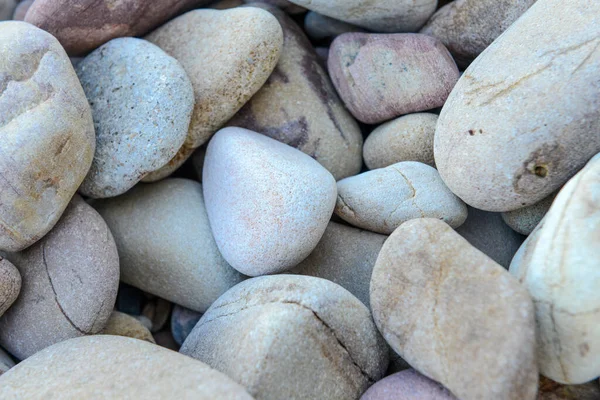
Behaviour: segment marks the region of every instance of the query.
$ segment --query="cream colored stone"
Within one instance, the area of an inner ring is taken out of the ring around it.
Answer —
[[[106,325],[100,333],[104,335],[113,335],[133,338],[147,341],[151,343],[155,343],[154,339],[150,331],[139,321],[135,318],[127,314],[117,311],[113,311]]]

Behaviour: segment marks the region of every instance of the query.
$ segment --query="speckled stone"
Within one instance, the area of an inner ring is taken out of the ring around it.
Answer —
[[[175,305],[171,316],[171,332],[176,343],[181,346],[202,316],[201,313],[188,309],[178,305]]]
[[[207,150],[203,173],[204,196],[209,219],[216,242],[224,258],[237,270],[249,276],[255,276],[280,272],[293,268],[309,255],[322,237],[335,205],[336,193],[335,178],[316,161],[300,151],[263,135],[242,128],[225,128],[217,133],[210,142]]]
[[[457,400],[450,392],[437,382],[431,380],[412,369],[410,369],[389,376],[378,382],[369,389],[359,400]]]
[[[326,72],[322,67],[312,45],[300,27],[288,16],[277,8],[256,4],[255,7],[263,7],[277,18],[284,31],[284,43],[280,59],[274,71],[265,84],[228,124],[261,133],[298,149],[314,158],[333,174],[336,180],[357,174],[362,166],[361,156],[363,140],[359,126],[344,106],[337,94]]]
[[[30,6],[33,4],[34,0],[26,0],[24,1],[20,1],[14,11],[12,18],[14,20],[20,21],[24,20],[26,14]],[[10,3],[11,0],[9,0]]]
[[[363,149],[363,156],[365,163],[369,169],[383,168],[404,161],[417,161],[435,167],[433,148],[435,132],[438,116],[430,113],[417,113],[404,116],[388,122],[381,125],[371,132],[365,141]]]
[[[6,20],[10,20],[16,7],[17,7],[17,3],[16,0],[0,0],[0,21]]]
[[[146,174],[163,166],[176,154],[186,138],[194,103],[194,97],[191,83],[180,63],[152,43],[131,37],[112,40],[93,52],[77,65],[77,72],[91,107],[96,133],[96,151],[90,171],[79,190],[84,195],[94,198],[113,197],[122,194],[131,188]]]
[[[41,240],[26,250],[18,253],[9,253],[5,255],[18,269],[22,278],[21,292],[15,302],[0,319],[0,344],[17,358],[24,359],[49,346],[67,339],[97,333],[103,329],[112,311],[116,299],[119,277],[119,259],[112,235],[103,219],[79,197],[75,196],[56,226]]]
[[[340,96],[353,115],[362,122],[373,124],[382,122],[405,114],[429,110],[443,105],[459,77],[459,71],[449,52],[440,41],[430,36],[418,34],[389,34],[347,33],[337,37],[331,45],[328,61],[328,69],[333,82]]]
[[[356,399],[373,383],[382,377],[387,366],[387,346],[377,331],[366,306],[340,286],[323,279],[294,275],[276,275],[250,279],[233,288],[216,301],[198,323],[181,348],[181,352],[204,362],[242,384],[250,394],[261,399]]]
[[[3,258],[1,253],[0,255],[0,316],[4,314],[9,307],[14,303],[18,296],[21,288],[21,277],[16,267],[9,261]]]
[[[338,193],[335,214],[352,225],[375,232],[383,234],[390,234],[403,223],[414,218],[436,218],[441,219],[455,228],[461,225],[467,218],[467,206],[447,188],[434,168],[422,163],[408,161],[395,164],[385,168],[370,171],[339,181],[337,185]]]
[[[306,14],[304,21],[304,28],[307,34],[312,40],[317,41],[332,40],[336,37],[344,33],[353,32],[365,32],[365,30],[357,26],[311,11]]]
[[[376,262],[371,281],[371,306],[376,324],[389,344],[414,368],[428,377],[441,383],[462,400],[486,400],[492,392],[494,399],[535,400],[538,384],[538,375],[535,353],[535,325],[533,304],[526,290],[503,268],[471,245],[444,222],[434,219],[417,219],[402,224],[386,241]]]
[[[563,385],[541,376],[537,400],[596,400],[600,399],[600,386],[597,380],[592,381],[581,385]]]
[[[289,14],[293,15],[300,14],[306,12],[305,8],[297,5],[287,0],[261,0],[260,2],[277,7]],[[256,3],[256,0],[244,0],[244,3]]]
[[[471,206],[488,211],[503,212],[517,209],[537,203],[558,189],[600,150],[600,52],[596,51],[600,38],[600,3],[586,0],[539,0],[481,55],[465,72],[450,95],[439,117],[434,144],[436,166],[448,187]]]
[[[100,333],[104,335],[112,335],[128,337],[147,341],[151,343],[155,343],[154,339],[150,331],[141,323],[135,318],[129,315],[117,311],[113,311],[104,328]]]
[[[0,348],[0,376],[7,372],[9,369],[15,366],[15,363],[13,359],[4,350]]]
[[[94,129],[90,109],[80,84],[66,54],[56,39],[46,32],[20,21],[10,21],[0,24],[0,88],[2,95],[0,102],[0,177],[0,251],[19,251],[33,244],[47,233],[58,220],[87,173],[93,158],[95,143]]]
[[[515,231],[524,235],[529,235],[542,220],[551,206],[556,196],[556,192],[541,201],[530,206],[507,212],[503,212],[501,215],[505,223]]]
[[[21,363],[0,378],[0,397],[4,399],[46,399],[54,397],[60,392],[60,399],[111,398],[166,398],[212,400],[249,400],[253,399],[237,383],[200,362],[144,341],[117,336],[97,335],[73,339],[57,344],[40,352]]]

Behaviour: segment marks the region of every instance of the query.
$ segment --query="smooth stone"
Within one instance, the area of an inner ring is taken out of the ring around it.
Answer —
[[[452,394],[440,384],[420,374],[412,368],[386,377],[369,388],[359,400],[457,400]]]
[[[120,311],[127,314],[139,316],[142,312],[142,308],[145,301],[144,298],[144,293],[139,289],[127,284],[120,282],[116,303],[116,310]]]
[[[306,8],[297,5],[287,0],[262,0],[259,2],[273,6],[277,7],[289,14],[293,15],[300,14],[306,12]],[[257,0],[244,0],[244,3],[255,3]]]
[[[327,68],[327,64],[329,52],[329,48],[327,47],[315,47],[315,53],[317,54],[318,60],[320,64],[324,69],[325,71]]]
[[[323,278],[338,284],[350,292],[369,308],[369,285],[373,268],[380,250],[388,236],[377,234],[330,221],[319,243],[310,255],[296,267],[290,270],[289,274],[297,274]]]
[[[434,138],[438,115],[429,113],[417,113],[403,116],[379,126],[371,132],[365,141],[363,149],[363,156],[365,163],[369,169],[383,168],[404,161],[417,161],[435,167],[433,148]]]
[[[466,67],[526,11],[537,0],[465,0],[458,2],[453,2],[444,6],[434,14],[420,32],[438,38],[450,51],[459,65]]]
[[[469,207],[468,210],[468,217],[464,223],[455,230],[473,246],[488,256],[507,270],[515,254],[524,241],[525,237],[517,233],[504,223],[500,214],[484,211]]]
[[[2,316],[16,300],[20,292],[22,283],[20,274],[17,268],[8,260],[3,258],[0,253],[0,316]]]
[[[417,219],[402,224],[386,241],[376,262],[371,281],[371,306],[376,324],[389,344],[414,368],[428,377],[441,383],[461,400],[477,400],[489,398],[493,392],[493,399],[535,400],[538,383],[538,375],[535,352],[535,325],[533,304],[526,290],[502,267],[471,245],[448,225],[436,219]]]
[[[530,234],[542,220],[550,208],[556,196],[556,192],[541,201],[532,205],[511,211],[502,213],[502,218],[507,225],[517,232],[526,235]]]
[[[365,32],[365,30],[357,26],[311,11],[306,14],[304,21],[304,28],[309,38],[315,41],[321,41],[332,40],[339,35],[350,32]]]
[[[0,21],[6,20],[10,20],[16,7],[17,7],[17,3],[16,0],[0,0]]]
[[[406,221],[417,218],[440,218],[454,228],[460,227],[467,218],[467,206],[447,188],[434,168],[419,162],[408,161],[395,164],[385,168],[369,171],[337,182],[338,193],[335,214],[347,222],[357,227],[381,234],[390,234],[399,226]]]
[[[0,178],[0,251],[20,251],[38,241],[55,225],[87,173],[93,158],[95,143],[94,128],[90,109],[80,84],[66,54],[56,39],[46,32],[20,21],[8,21],[0,24],[0,42],[4,44],[0,49],[0,125]]]
[[[347,33],[337,37],[331,45],[328,60],[328,67],[331,78],[340,96],[354,117],[365,123],[372,124],[380,123],[403,115],[432,109],[443,106],[448,96],[459,78],[459,71],[449,52],[439,40],[429,36],[420,34],[387,34]]]
[[[467,69],[450,95],[440,115],[435,136],[434,151],[437,168],[449,188],[471,206],[488,211],[505,212],[535,204],[557,190],[600,150],[600,93],[597,88],[600,84],[600,52],[596,51],[600,36],[600,3],[583,0],[564,1],[556,0],[539,0],[500,37]]]
[[[172,303],[166,300],[158,297],[146,303],[142,312],[142,315],[147,317],[151,322],[151,327],[150,329],[152,333],[158,332],[164,328],[169,318],[171,313],[172,307]]]
[[[255,276],[280,272],[293,268],[308,256],[317,245],[327,226],[336,202],[336,183],[332,175],[315,160],[294,148],[260,134],[241,128],[225,128],[218,132],[208,144],[203,173],[204,196],[211,228],[220,251],[231,266],[246,275]]]
[[[10,369],[15,366],[15,362],[14,361],[10,356],[10,355],[0,348],[0,376],[7,372]]]
[[[114,38],[142,35],[162,24],[181,12],[194,6],[199,6],[209,2],[205,0],[162,0],[149,2],[145,0],[36,0],[29,9],[24,20],[41,28],[50,33],[58,39],[69,55],[82,56]]]
[[[590,161],[583,170],[568,182],[558,194],[546,216],[524,243],[510,265],[510,272],[528,289],[536,308],[538,359],[540,371],[544,376],[562,384],[581,384],[600,376],[600,274],[598,251],[600,244],[600,153]]]
[[[79,191],[87,197],[96,198],[114,197],[128,191],[147,174],[162,167],[176,154],[186,138],[194,103],[194,97],[191,83],[180,63],[152,43],[141,39],[131,38],[119,38],[110,41],[93,52],[77,65],[77,72],[91,107],[96,131],[96,151],[91,168]]]
[[[600,386],[597,380],[580,385],[562,385],[542,376],[541,375],[537,400],[596,400],[600,399]]]
[[[207,142],[211,136],[236,114],[243,105],[263,86],[278,62],[283,44],[283,35],[281,27],[274,16],[265,10],[253,7],[241,7],[221,11],[208,9],[193,10],[167,23],[148,35],[146,39],[157,45],[180,62],[190,78],[194,90],[195,106],[186,140],[176,156],[164,166],[167,174],[174,171],[186,161],[196,148]]]
[[[5,256],[16,266],[22,277],[21,291],[17,299],[0,319],[0,344],[18,359],[24,359],[41,350],[56,343],[72,338],[97,333],[102,330],[109,318],[116,300],[119,278],[119,259],[116,246],[108,227],[99,214],[76,195],[53,230],[34,245],[19,253],[9,253]]]
[[[147,329],[150,330],[152,327],[152,321],[147,317],[143,315],[134,315],[133,317],[143,326]]]
[[[358,173],[363,165],[361,156],[363,140],[360,128],[337,95],[326,71],[322,68],[313,46],[299,26],[288,16],[277,8],[256,4],[255,7],[263,7],[277,18],[284,31],[284,43],[280,59],[274,71],[265,84],[227,125],[242,127],[265,135],[296,148],[316,159],[322,165],[338,180]]]
[[[178,305],[175,305],[171,316],[171,333],[176,343],[181,346],[202,316],[201,313],[188,309]]]
[[[100,333],[104,335],[113,335],[133,338],[147,341],[151,343],[155,343],[154,339],[150,331],[139,321],[135,318],[127,314],[116,311],[113,311],[104,328]]]
[[[180,352],[205,362],[243,385],[250,394],[261,399],[356,399],[373,383],[383,377],[387,364],[387,347],[377,330],[365,305],[340,286],[324,279],[294,275],[276,275],[250,279],[234,287],[215,302],[203,316],[182,346]]]
[[[223,293],[242,280],[243,276],[229,266],[218,250],[210,228],[200,184],[190,180],[175,178],[152,184],[140,184],[125,194],[115,198],[94,201],[92,204],[105,219],[115,237],[121,262],[121,281],[170,301],[198,311],[203,312]]]
[[[22,21],[23,21],[28,10],[32,4],[33,4],[34,0],[26,0],[24,1],[20,1],[14,11],[12,18],[13,20]],[[13,0],[7,0],[10,2]]]
[[[421,28],[436,9],[437,0],[372,0],[368,1],[362,0],[290,0],[291,2],[324,15],[356,25],[377,32],[414,32]]]
[[[243,388],[222,374],[197,361],[141,340],[109,335],[97,335],[73,339],[57,344],[42,351],[22,362],[0,377],[0,397],[4,399],[46,399],[58,396],[62,399],[111,398],[166,398],[212,400],[252,400]]]

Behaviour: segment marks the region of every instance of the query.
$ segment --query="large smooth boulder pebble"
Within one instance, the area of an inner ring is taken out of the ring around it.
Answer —
[[[171,332],[176,343],[181,346],[187,337],[200,319],[202,315],[201,313],[188,309],[178,305],[175,305],[171,316]]]
[[[600,154],[591,160],[585,168],[566,184],[558,194],[547,214],[516,255],[510,267],[510,272],[521,281],[531,294],[536,308],[538,355],[539,367],[542,374],[557,382],[568,384],[580,384],[600,376],[600,268],[599,248],[600,244]]]
[[[435,168],[418,162],[409,162],[395,164],[385,168],[369,171],[353,177],[347,178],[338,182],[338,195],[335,210],[335,214],[352,225],[375,232],[383,234],[390,234],[403,223],[413,218],[437,218],[441,219],[455,228],[461,225],[467,218],[467,206],[445,186]]]
[[[299,6],[287,0],[262,0],[261,3],[263,3],[280,8],[282,10],[291,15],[300,14],[307,10],[303,7]],[[257,0],[244,0],[243,3],[255,3]]]
[[[114,197],[127,191],[148,173],[162,167],[175,155],[186,138],[194,103],[192,85],[186,73],[177,60],[169,56],[158,47],[144,40],[133,38],[121,38],[112,40],[93,52],[77,65],[77,72],[91,107],[96,131],[96,152],[91,168],[80,189],[81,194],[94,198]]]
[[[222,374],[195,360],[146,342],[130,338],[107,335],[98,335],[69,340],[55,345],[42,351],[22,362],[0,378],[0,397],[4,399],[46,399],[58,396],[62,399],[109,398],[166,398],[212,400],[248,400],[252,399],[243,388]]]
[[[9,21],[0,24],[0,91],[2,95],[0,99],[0,167],[0,250],[19,251],[33,244],[47,233],[58,220],[87,173],[93,158],[95,143],[94,128],[90,109],[78,79],[64,50],[53,36],[24,22]]]
[[[363,140],[360,128],[337,95],[333,86],[325,70],[321,66],[313,46],[297,24],[286,14],[274,7],[255,5],[263,7],[276,16],[284,31],[284,44],[280,59],[274,71],[265,84],[228,124],[261,133],[298,149],[316,159],[338,180],[358,173],[362,165],[361,155]]]
[[[449,188],[471,206],[488,211],[510,211],[537,203],[558,189],[594,155],[600,151],[600,52],[596,51],[600,34],[600,3],[583,0],[539,0],[500,37],[467,69],[450,95],[440,115],[435,137],[434,150],[437,168]]]
[[[524,235],[529,235],[542,220],[550,208],[557,194],[552,194],[541,201],[530,206],[507,212],[501,213],[504,222],[514,230]]]
[[[537,400],[596,400],[600,399],[600,386],[598,381],[592,381],[585,384],[577,385],[563,385],[541,376]]]
[[[371,306],[375,322],[387,341],[412,367],[432,379],[441,383],[461,400],[477,400],[490,398],[493,393],[493,399],[534,400],[536,395],[538,380],[535,352],[535,325],[533,304],[525,288],[503,268],[471,245],[444,222],[434,219],[418,219],[404,223],[386,241],[376,262],[371,281]]]
[[[147,341],[151,343],[155,343],[154,339],[150,331],[135,318],[129,315],[114,310],[100,334],[107,335],[112,335],[128,337]]]
[[[198,323],[181,348],[181,353],[199,359],[240,383],[254,396],[261,399],[356,399],[372,384],[383,376],[387,365],[387,347],[377,330],[365,305],[340,286],[326,280],[312,277],[292,275],[277,275],[250,279],[233,288],[216,301]]]
[[[413,32],[421,28],[436,9],[437,0],[372,0],[368,1],[360,0],[289,0],[289,1],[321,14],[378,32]]]
[[[0,376],[7,372],[10,369],[15,366],[15,362],[14,361],[4,350],[0,348]]]
[[[212,231],[220,251],[229,264],[242,273],[251,276],[255,276],[280,272],[293,268],[308,256],[316,246],[324,233],[336,202],[336,183],[332,175],[316,161],[307,155],[289,146],[263,135],[242,128],[225,128],[217,133],[208,145],[203,172],[204,197]]]
[[[16,267],[9,261],[3,258],[0,253],[0,316],[2,316],[18,297],[21,287],[21,277]]]
[[[446,389],[438,383],[433,381],[413,370],[409,369],[401,372],[396,373],[385,378],[369,388],[369,389],[359,400],[456,400],[456,398]]]
[[[15,302],[0,319],[0,344],[17,358],[24,359],[51,345],[71,338],[98,333],[102,330],[109,318],[116,300],[119,278],[119,260],[116,246],[111,233],[100,215],[76,195],[60,220],[49,234],[25,251],[5,255],[18,269],[22,278],[21,292]]]
[[[306,14],[304,21],[304,28],[307,34],[312,40],[316,41],[331,40],[342,34],[350,32],[364,32],[365,30],[354,25],[311,11]]]
[[[123,0],[116,2],[112,0],[36,0],[31,6],[26,14],[25,21],[41,28],[55,36],[70,55],[77,56],[84,55],[112,39],[121,37],[142,35],[188,8],[210,2],[205,0],[162,0],[149,2],[145,0]]]
[[[461,66],[466,66],[481,53],[528,9],[537,0],[465,0],[451,2],[440,9],[434,14],[420,32],[436,37],[447,47]]]
[[[389,34],[347,33],[337,37],[331,45],[328,60],[328,67],[331,78],[340,96],[353,115],[360,121],[370,124],[376,124],[405,114],[429,110],[443,105],[459,77],[459,71],[449,52],[439,40],[426,35],[416,34]]]
[[[369,169],[383,168],[404,161],[416,161],[435,167],[433,148],[434,138],[438,115],[429,113],[417,113],[404,116],[388,122],[381,125],[371,132],[365,141],[363,149],[363,156],[365,163]]]
[[[124,282],[165,299],[198,311],[203,312],[222,294],[243,279],[242,275],[229,266],[218,250],[210,228],[202,193],[202,186],[194,181],[177,178],[151,184],[140,184],[122,196],[109,199],[94,201],[92,204],[104,218],[112,231],[118,248],[121,261],[121,278]]]
[[[263,86],[279,60],[283,42],[283,36],[281,27],[274,16],[267,11],[254,7],[244,7],[220,11],[207,9],[191,11],[169,22],[148,35],[146,39],[157,45],[180,62],[190,78],[194,91],[195,105],[187,137],[178,154],[163,167],[164,171],[151,180],[165,177],[185,162],[197,147],[205,143],[220,128]]]

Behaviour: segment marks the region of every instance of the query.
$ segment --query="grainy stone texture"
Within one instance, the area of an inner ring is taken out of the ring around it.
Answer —
[[[52,231],[34,245],[22,252],[5,254],[7,258],[18,268],[22,278],[22,287],[18,298],[0,319],[0,344],[18,359],[24,359],[49,346],[67,339],[97,333],[104,327],[112,311],[116,299],[119,277],[119,260],[114,240],[106,224],[100,216],[78,196],[75,196],[63,215]]]
[[[410,369],[392,375],[385,378],[369,388],[369,389],[359,400],[457,400],[450,392],[437,382],[431,380],[412,369]]]
[[[262,0],[261,3],[263,3],[278,7],[284,11],[289,14],[295,15],[296,14],[300,14],[306,11],[305,8],[292,3],[287,0]],[[255,3],[257,0],[244,0],[244,3]]]
[[[112,40],[93,52],[77,65],[77,72],[91,107],[96,133],[96,150],[90,171],[79,190],[88,197],[97,198],[113,197],[124,193],[136,184],[146,174],[163,166],[176,154],[186,138],[194,103],[192,84],[180,63],[152,43],[137,38],[120,38]]]
[[[308,36],[313,40],[317,41],[332,40],[336,37],[344,33],[353,32],[365,32],[365,30],[354,25],[311,11],[306,14],[304,21],[304,28]]]
[[[361,302],[340,286],[326,280],[312,277],[292,275],[277,275],[250,279],[233,288],[215,302],[198,323],[181,348],[182,353],[198,359],[223,372],[246,387],[249,393],[260,399],[356,399],[372,384],[383,376],[387,365],[387,346],[377,331],[368,310]]]
[[[437,0],[372,0],[368,1],[362,0],[290,0],[291,2],[305,7],[315,12],[378,32],[413,32],[421,28],[436,9]]]
[[[10,368],[14,367],[15,363],[13,359],[2,349],[0,347],[0,376],[7,372]]]
[[[490,211],[510,211],[537,203],[558,189],[600,150],[600,50],[600,2],[577,0],[566,2],[559,0],[539,0],[465,71],[440,114],[435,139],[434,150],[437,167],[442,177],[451,190],[473,207]]]
[[[16,0],[0,0],[0,21],[6,20],[10,20],[16,7],[17,7],[17,4]]]
[[[112,39],[120,37],[142,35],[186,9],[208,3],[206,0],[162,0],[149,2],[145,0],[36,0],[26,14],[25,21],[41,28],[55,36],[70,55],[78,56],[84,55]]]
[[[100,333],[104,335],[112,335],[128,337],[147,341],[151,343],[155,343],[154,339],[150,331],[135,318],[129,315],[117,311],[113,311],[104,328]]]
[[[331,45],[328,60],[328,67],[331,78],[340,96],[353,115],[362,122],[372,124],[379,123],[406,114],[432,109],[443,105],[459,77],[459,71],[451,55],[439,40],[426,35],[416,34],[387,34],[347,33],[337,37]]]
[[[9,261],[3,258],[0,253],[0,316],[4,314],[9,307],[14,303],[18,296],[21,288],[21,277],[16,267]]]
[[[20,21],[24,20],[26,14],[30,6],[33,4],[34,0],[26,0],[18,3],[17,7],[14,9],[14,13],[13,14],[12,19]],[[12,0],[8,0],[9,4]]]
[[[312,276],[329,280],[343,287],[349,291],[369,308],[369,284],[373,268],[380,250],[387,236],[365,231],[330,221],[321,240],[311,254],[296,267],[288,273]]]
[[[95,143],[94,128],[90,109],[80,84],[67,56],[57,40],[48,33],[23,22],[9,21],[0,24],[0,87],[0,155],[0,246],[0,250],[19,251],[33,244],[47,233],[58,220],[87,173],[93,158]]]
[[[321,238],[332,214],[336,199],[336,185],[333,176],[316,161],[300,151],[263,135],[241,128],[225,128],[217,133],[210,142],[207,150],[203,173],[204,197],[212,231],[219,249],[230,265],[246,275],[255,276],[285,271],[296,266],[310,254]]]
[[[524,235],[529,235],[542,220],[551,206],[556,196],[556,192],[541,201],[530,206],[507,212],[502,213],[502,217],[505,223],[514,230]]]
[[[351,224],[358,227],[382,234],[390,234],[403,223],[414,218],[439,218],[456,228],[462,224],[467,218],[467,206],[447,188],[434,168],[418,162],[407,161],[395,164],[385,168],[370,171],[339,181],[337,185],[338,193],[335,214]]]
[[[195,106],[186,140],[179,152],[164,168],[167,175],[183,164],[196,148],[203,144],[237,112],[264,84],[275,67],[279,59],[283,43],[283,35],[281,27],[273,15],[266,11],[255,7],[241,7],[222,11],[206,9],[191,11],[169,22],[148,35],[146,39],[156,44],[179,61],[183,66],[191,80],[195,97]]]
[[[542,376],[541,375],[537,400],[596,400],[600,399],[600,386],[597,380],[581,385],[562,385]]]
[[[97,335],[73,339],[55,345],[29,358],[0,377],[0,398],[5,399],[46,399],[58,396],[62,399],[111,398],[166,398],[212,400],[252,400],[243,388],[222,374],[195,360],[146,342],[130,338],[106,335]]]
[[[434,138],[438,115],[429,113],[417,113],[404,116],[383,124],[371,132],[365,141],[363,149],[363,156],[365,163],[369,169],[383,168],[402,161],[417,161],[435,167],[433,148]]]
[[[297,24],[288,16],[277,8],[256,4],[255,7],[263,7],[277,17],[284,33],[284,45],[278,64],[266,83],[228,124],[252,130],[261,133],[298,149],[314,158],[333,174],[336,180],[357,174],[361,170],[362,162],[361,155],[363,140],[359,126],[344,106],[325,71],[321,66],[313,46]]]
[[[530,292],[536,308],[538,355],[539,367],[542,374],[557,382],[568,384],[580,384],[600,376],[600,268],[600,201],[600,154],[591,160],[588,165],[563,187],[543,220],[529,237],[515,257],[509,271],[518,278]]]
[[[218,250],[210,228],[202,193],[202,187],[198,182],[176,178],[153,184],[140,184],[125,194],[115,198],[95,201],[91,203],[105,219],[114,235],[121,261],[121,277],[122,281],[173,302],[203,312],[224,292],[243,279],[242,275],[230,267],[220,254]]]
[[[200,319],[202,315],[201,313],[188,309],[176,304],[171,315],[171,332],[176,343],[181,346],[187,337]]]
[[[462,400],[498,399],[535,400],[538,384],[538,374],[535,355],[535,326],[533,305],[528,293],[506,270],[475,248],[443,222],[435,219],[419,219],[405,223],[392,234],[384,244],[375,266],[371,282],[371,306],[376,324],[386,340],[411,366],[427,376],[441,383]]]

